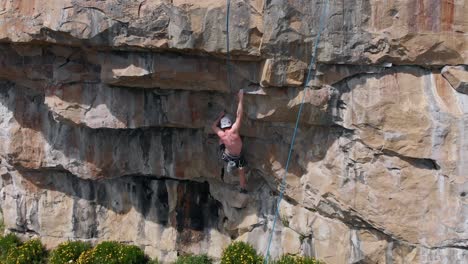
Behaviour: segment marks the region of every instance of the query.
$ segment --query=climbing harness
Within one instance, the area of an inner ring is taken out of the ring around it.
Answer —
[[[305,95],[305,90],[309,88],[308,84],[310,80],[311,74],[315,64],[318,45],[324,25],[324,21],[328,5],[328,0],[326,0],[322,12],[320,19],[318,32],[314,43],[313,52],[311,56],[311,60],[309,66],[303,94],[297,117],[293,134],[291,141],[288,155],[285,169],[280,186],[280,194],[277,200],[275,214],[271,231],[269,237],[268,245],[266,251],[264,262],[264,264],[269,264],[270,249],[275,227],[279,213],[279,209],[281,200],[283,199],[286,181],[286,176],[288,171],[289,165],[291,158],[295,140],[298,128],[299,122],[303,107]]]

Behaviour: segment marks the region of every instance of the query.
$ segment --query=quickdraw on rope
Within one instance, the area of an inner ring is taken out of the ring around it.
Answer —
[[[320,19],[318,32],[315,41],[312,54],[310,63],[308,68],[308,72],[303,93],[302,98],[297,117],[293,134],[291,141],[288,155],[285,170],[280,186],[280,194],[277,200],[275,214],[272,227],[270,234],[267,248],[264,261],[264,264],[269,264],[269,254],[275,227],[279,213],[279,209],[281,200],[283,199],[286,181],[286,176],[288,171],[289,165],[291,158],[295,140],[303,107],[305,95],[305,90],[308,89],[308,84],[310,80],[311,74],[315,64],[316,58],[316,54],[317,50],[324,24],[324,21],[327,9],[328,4],[328,0],[326,0],[324,5]]]

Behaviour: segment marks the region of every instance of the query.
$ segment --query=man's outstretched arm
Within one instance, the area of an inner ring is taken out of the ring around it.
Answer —
[[[243,89],[240,89],[238,95],[238,105],[237,109],[236,120],[232,127],[233,130],[238,131],[239,131],[242,120],[243,112],[243,95],[244,97]]]
[[[223,110],[218,117],[214,122],[211,127],[214,132],[219,136],[222,136],[220,135],[224,132],[218,127],[218,125],[221,119],[225,114]]]

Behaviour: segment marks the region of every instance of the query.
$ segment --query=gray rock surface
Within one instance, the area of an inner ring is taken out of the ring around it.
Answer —
[[[304,107],[289,170],[286,176],[285,198],[280,204],[280,220],[275,228],[271,252],[273,257],[285,254],[310,255],[329,263],[468,263],[468,99],[465,76],[468,59],[468,4],[464,1],[379,1],[375,0],[331,1],[326,10],[327,19],[317,55],[316,75],[305,90],[306,73],[325,1],[232,0],[230,19],[231,87],[227,80],[225,21],[226,1],[160,0],[149,1],[16,0],[0,2],[0,205],[7,232],[14,232],[24,237],[40,237],[49,248],[63,241],[79,239],[92,241],[114,240],[137,244],[148,254],[168,264],[183,253],[205,253],[217,259],[232,240],[247,241],[264,254],[272,225],[278,192],[298,111],[304,95]],[[220,177],[222,165],[217,154],[218,140],[209,127],[222,109],[232,113],[236,105],[235,94],[239,88],[246,89],[244,119],[241,130],[248,162],[248,194],[239,194],[237,174]]]

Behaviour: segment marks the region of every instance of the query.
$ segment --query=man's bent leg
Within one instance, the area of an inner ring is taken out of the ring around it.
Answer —
[[[240,181],[240,185],[241,189],[246,189],[247,186],[246,181],[245,173],[245,169],[246,168],[242,167],[238,169],[239,177]]]

